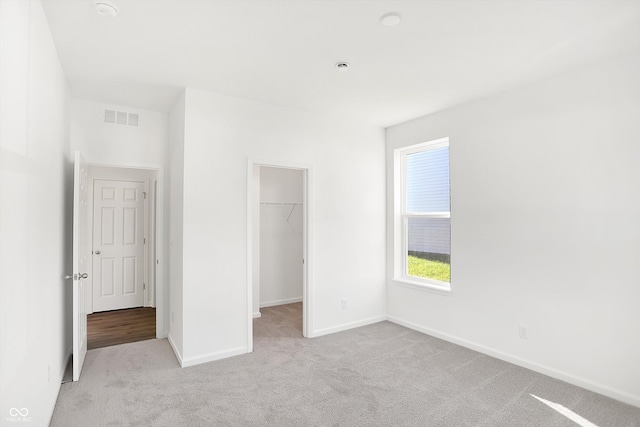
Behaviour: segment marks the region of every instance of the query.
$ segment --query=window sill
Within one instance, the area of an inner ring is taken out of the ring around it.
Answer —
[[[393,278],[392,281],[395,285],[411,289],[428,292],[436,293],[442,295],[450,295],[451,291],[450,285],[448,286],[443,286],[419,281],[415,281],[402,277],[404,278]]]

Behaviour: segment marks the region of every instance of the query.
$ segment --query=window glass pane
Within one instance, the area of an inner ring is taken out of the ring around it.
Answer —
[[[417,277],[445,282],[450,282],[450,218],[408,218],[408,258],[407,272],[409,276]]]
[[[407,212],[413,213],[426,212],[450,212],[449,177],[449,146],[406,155],[406,182]]]

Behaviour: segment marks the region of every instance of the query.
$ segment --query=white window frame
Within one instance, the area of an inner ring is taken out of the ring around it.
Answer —
[[[430,141],[400,148],[394,150],[394,275],[393,280],[395,284],[411,288],[446,293],[451,292],[451,283],[417,277],[408,275],[408,218],[451,218],[451,212],[438,212],[418,213],[406,211],[406,160],[408,155],[429,150],[445,147],[449,147],[449,138],[446,137]]]

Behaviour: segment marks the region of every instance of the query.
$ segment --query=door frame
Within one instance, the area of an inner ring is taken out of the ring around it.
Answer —
[[[93,183],[95,179],[118,179],[118,170],[137,170],[151,174],[157,183],[155,187],[151,181],[145,181],[145,190],[149,196],[145,202],[145,229],[150,231],[147,235],[147,244],[145,249],[146,277],[154,276],[155,282],[153,289],[156,311],[156,338],[164,338],[168,335],[165,325],[165,320],[167,309],[167,301],[165,297],[165,285],[163,267],[165,262],[164,257],[164,174],[162,165],[117,164],[89,163],[90,193],[91,199],[89,216],[86,226],[90,233],[90,251],[93,250]],[[97,167],[102,168],[108,168],[113,170],[113,175],[97,175],[93,173]],[[144,306],[148,306],[148,288],[145,292]],[[136,181],[123,176],[123,181]],[[154,259],[150,256],[155,253]]]
[[[254,251],[260,251],[260,247],[254,248],[254,233],[253,228],[255,196],[254,171],[255,166],[299,170],[303,172],[303,296],[303,325],[302,330],[303,336],[309,338],[313,336],[313,283],[312,279],[313,257],[312,249],[313,211],[313,171],[310,165],[281,161],[255,160],[248,157],[247,168],[247,272],[246,278],[247,288],[246,312],[247,324],[247,352],[253,352],[253,257]]]

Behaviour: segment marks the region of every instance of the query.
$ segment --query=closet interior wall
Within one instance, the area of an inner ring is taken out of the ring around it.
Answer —
[[[260,171],[260,222],[259,229],[260,267],[259,308],[303,301],[303,171],[299,170],[261,166]]]

